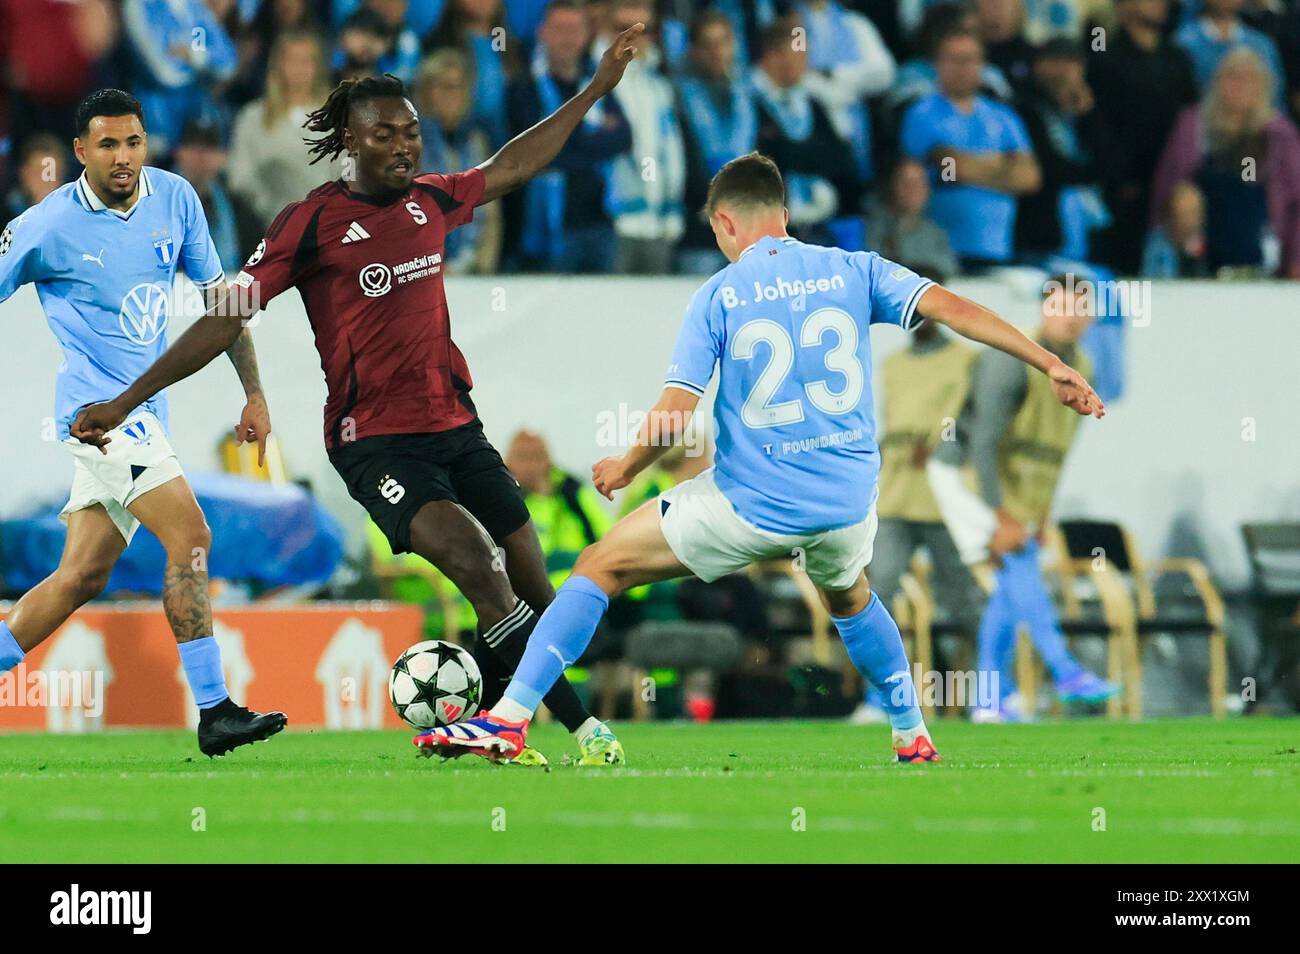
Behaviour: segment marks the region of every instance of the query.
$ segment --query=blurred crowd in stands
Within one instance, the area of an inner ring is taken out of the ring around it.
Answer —
[[[145,104],[152,161],[188,176],[202,194],[224,262],[234,269],[278,209],[342,170],[309,163],[300,124],[340,78],[389,71],[406,81],[424,124],[424,168],[449,172],[471,167],[572,95],[591,73],[594,58],[616,32],[638,21],[648,24],[636,61],[615,93],[595,108],[549,172],[454,237],[448,256],[453,272],[709,273],[722,262],[699,210],[708,179],[726,160],[756,148],[774,157],[787,175],[792,230],[805,240],[865,248],[950,275],[1008,264],[1090,263],[1124,275],[1300,277],[1300,5],[1296,0],[657,0],[0,0],[0,169],[5,221],[78,173],[70,148],[74,104],[92,88],[120,85]]]

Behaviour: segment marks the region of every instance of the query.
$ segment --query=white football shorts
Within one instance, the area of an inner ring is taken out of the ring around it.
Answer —
[[[75,472],[69,500],[59,515],[65,523],[69,514],[98,504],[103,506],[129,544],[140,523],[128,510],[129,506],[146,493],[177,477],[183,476],[183,472],[160,421],[152,412],[140,411],[107,434],[112,440],[104,449],[69,438],[64,442],[74,456]]]
[[[864,521],[843,528],[800,535],[786,535],[761,530],[741,520],[715,482],[712,468],[663,492],[658,499],[662,532],[674,554],[695,575],[707,583],[741,570],[753,563],[795,555],[814,584],[830,591],[849,589],[857,581],[871,560],[878,523],[874,503]]]

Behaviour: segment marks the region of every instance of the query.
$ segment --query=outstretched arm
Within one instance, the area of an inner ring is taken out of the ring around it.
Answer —
[[[484,172],[485,186],[479,205],[485,204],[520,187],[550,165],[591,107],[618,84],[635,53],[635,41],[646,28],[639,22],[621,33],[606,50],[590,83],[581,91],[552,114],[507,142],[498,152],[477,167]]]
[[[925,291],[917,305],[917,311],[924,317],[945,325],[958,334],[998,349],[1022,361],[1047,375],[1058,401],[1083,416],[1104,417],[1104,404],[1086,380],[1075,370],[991,311],[938,285],[934,285]]]
[[[231,349],[240,337],[247,321],[257,311],[247,295],[227,294],[190,327],[149,369],[120,395],[108,402],[88,406],[79,413],[71,428],[72,436],[83,442],[102,447],[111,441],[105,434],[120,424],[132,410],[165,388],[193,374],[208,364],[218,355]]]
[[[679,441],[685,433],[699,401],[699,395],[681,388],[667,386],[641,426],[633,446],[621,458],[607,457],[593,466],[593,482],[600,493],[612,500],[614,491],[625,487],[641,472],[657,460]]]

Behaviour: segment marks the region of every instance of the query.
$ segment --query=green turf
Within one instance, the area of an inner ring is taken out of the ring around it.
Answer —
[[[580,769],[554,764],[551,771],[418,759],[403,733],[291,732],[214,762],[199,756],[188,733],[127,733],[84,736],[0,735],[0,861],[688,861],[1291,861],[1300,856],[1300,722],[1250,719],[1217,723],[1201,720],[1116,724],[1093,720],[1025,727],[938,723],[935,738],[947,760],[943,765],[901,766],[888,762],[887,730],[831,723],[619,724],[632,764],[627,769]],[[541,725],[530,738],[557,762],[573,746],[558,728]],[[1105,811],[1105,831],[1093,831],[1095,809]],[[207,830],[196,831],[199,808]]]

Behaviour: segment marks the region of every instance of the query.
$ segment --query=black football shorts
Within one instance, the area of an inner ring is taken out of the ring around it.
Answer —
[[[477,420],[445,432],[366,437],[328,450],[330,461],[344,481],[351,496],[363,506],[388,539],[394,553],[410,552],[410,525],[417,512],[429,501],[449,500],[460,504],[478,520],[498,544],[530,519],[520,487],[505,466],[501,456],[485,437],[481,423]]]

